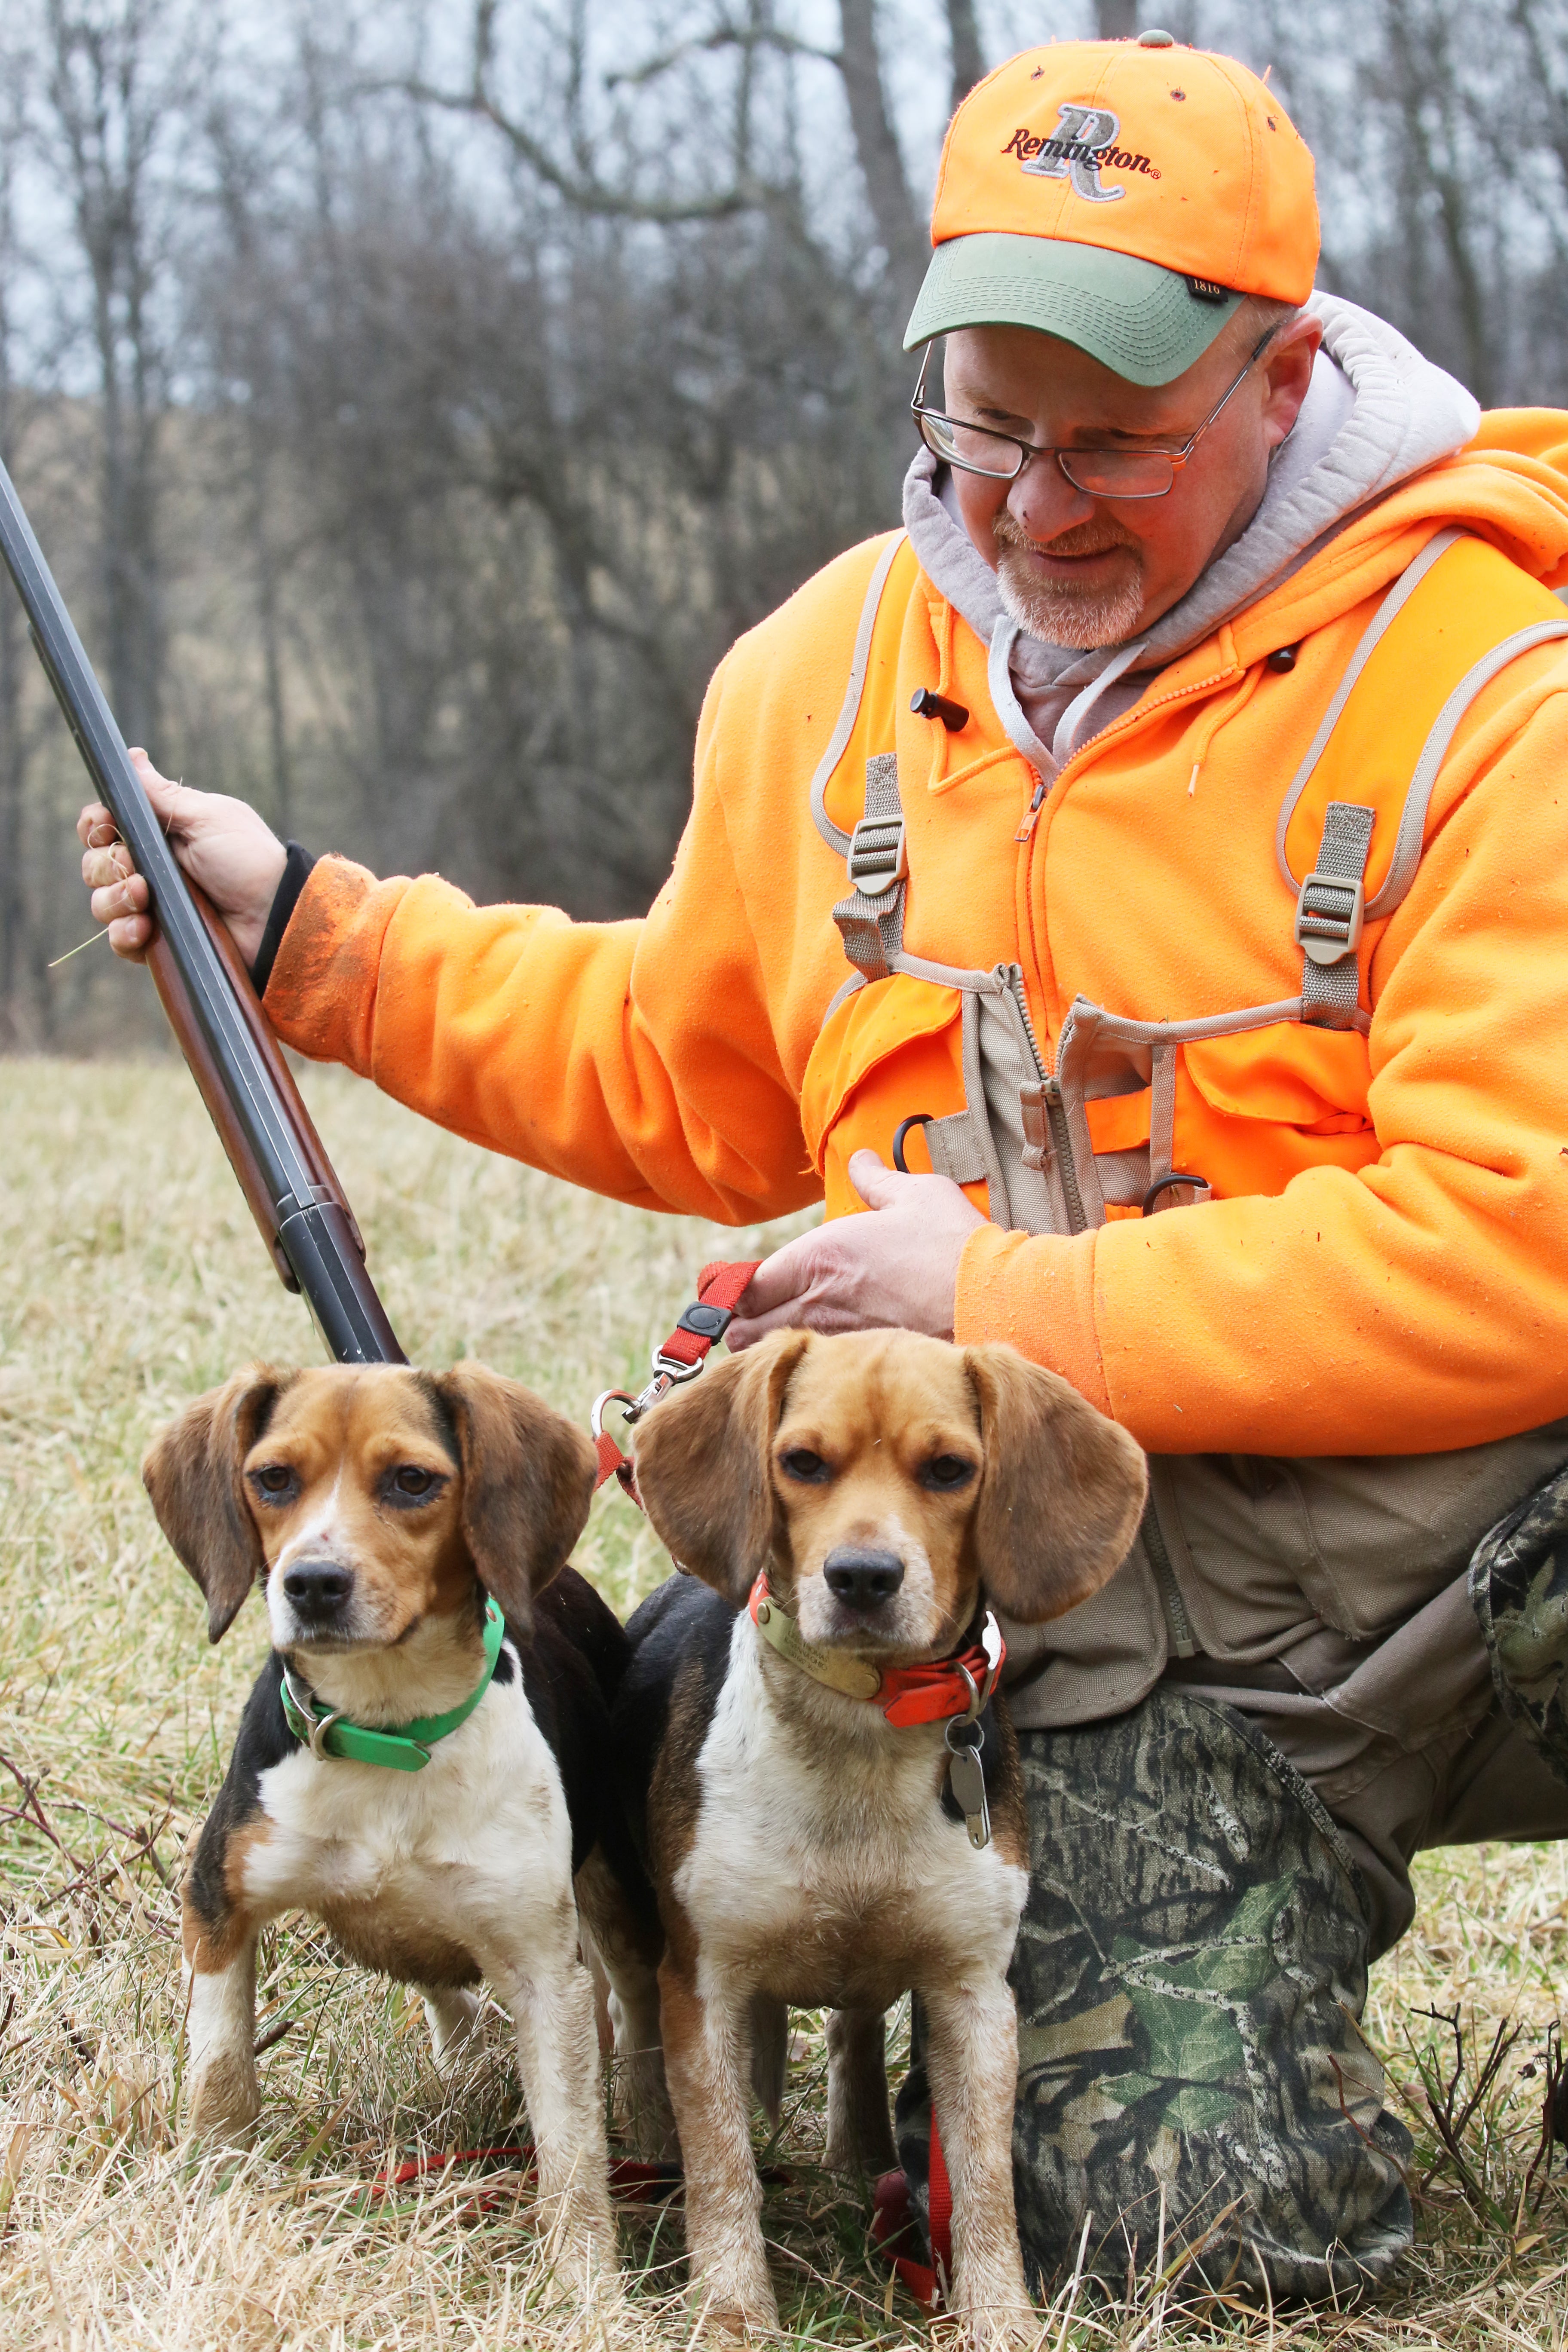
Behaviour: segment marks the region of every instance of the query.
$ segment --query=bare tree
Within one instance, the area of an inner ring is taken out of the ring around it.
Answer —
[[[0,583],[0,1021],[6,1044],[18,1043],[29,1027],[23,1003],[27,939],[23,824],[29,750],[22,694],[23,665],[29,659],[19,605]],[[7,58],[5,118],[0,124],[0,459],[10,471],[16,467],[20,436],[20,397],[16,376],[14,297],[17,270],[15,179],[19,142],[21,62]]]
[[[122,728],[132,741],[153,741],[157,736],[164,653],[163,587],[159,551],[159,444],[166,397],[165,365],[154,311],[166,223],[159,218],[159,160],[174,131],[200,63],[195,19],[173,0],[47,0],[44,84],[52,144],[90,288],[88,335],[95,365],[101,431],[101,625],[113,698]]]

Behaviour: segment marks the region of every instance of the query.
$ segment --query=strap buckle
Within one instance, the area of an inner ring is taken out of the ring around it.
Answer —
[[[1363,881],[1314,870],[1300,887],[1294,937],[1308,959],[1321,965],[1332,965],[1355,953],[1364,929],[1365,897]]]
[[[850,885],[869,901],[887,898],[908,877],[909,868],[904,819],[901,814],[891,818],[861,817],[853,829],[847,861]]]

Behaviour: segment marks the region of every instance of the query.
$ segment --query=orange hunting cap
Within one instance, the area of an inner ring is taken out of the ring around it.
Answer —
[[[1062,43],[1022,52],[978,84],[955,112],[944,143],[932,215],[933,257],[904,337],[907,350],[961,326],[1019,324],[1072,341],[1131,382],[1166,383],[1195,362],[1248,293],[1299,304],[1311,292],[1320,244],[1312,157],[1274,94],[1237,60],[1179,46],[1169,33],[1149,30],[1133,41]]]

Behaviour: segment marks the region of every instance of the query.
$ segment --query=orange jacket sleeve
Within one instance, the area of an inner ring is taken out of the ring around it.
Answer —
[[[695,806],[668,880],[645,920],[577,924],[550,907],[478,906],[437,877],[380,881],[343,859],[325,858],[313,869],[277,957],[265,1003],[279,1035],[307,1055],[342,1062],[417,1111],[475,1141],[627,1202],[741,1223],[782,1213],[820,1196],[801,1134],[795,1095],[782,1070],[745,899],[731,856],[716,768],[722,667],[710,687],[699,735]]]
[[[1494,756],[1427,845],[1414,888],[1391,922],[1374,958],[1371,1107],[1382,1156],[1357,1172],[1324,1166],[1299,1174],[1278,1197],[1238,1197],[1066,1240],[979,1229],[966,1246],[960,1274],[958,1338],[1006,1338],[1096,1397],[1151,1451],[1369,1454],[1459,1447],[1558,1419],[1568,1405],[1568,694],[1558,690]]]

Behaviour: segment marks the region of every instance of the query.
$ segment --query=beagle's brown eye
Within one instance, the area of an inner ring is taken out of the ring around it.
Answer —
[[[287,1465],[268,1463],[252,1474],[252,1481],[264,1500],[275,1503],[288,1499],[294,1490],[295,1481],[293,1473]]]
[[[966,1458],[947,1453],[934,1457],[922,1465],[919,1474],[920,1482],[929,1488],[940,1491],[952,1491],[963,1486],[973,1478],[975,1465]]]
[[[806,1448],[793,1448],[780,1456],[780,1465],[785,1475],[800,1483],[825,1483],[832,1475],[830,1465],[817,1454]]]
[[[398,1495],[416,1499],[427,1495],[437,1483],[435,1474],[416,1465],[404,1465],[396,1470],[393,1482],[395,1490]]]

